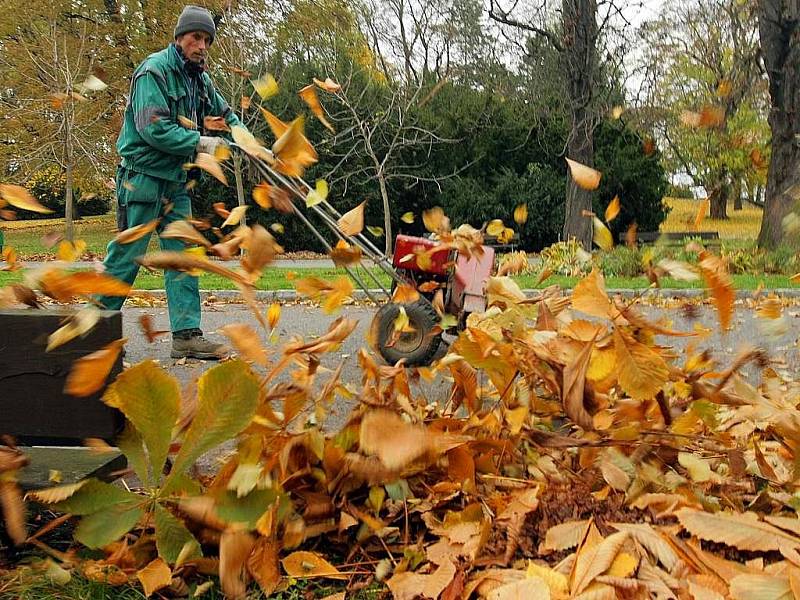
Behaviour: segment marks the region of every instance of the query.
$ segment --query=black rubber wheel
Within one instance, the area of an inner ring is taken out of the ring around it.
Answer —
[[[404,358],[406,366],[422,366],[430,364],[441,343],[441,334],[431,334],[432,329],[439,323],[439,316],[429,301],[421,297],[417,302],[402,304],[388,302],[380,308],[374,318],[374,324],[378,351],[389,364],[393,365],[398,361]],[[414,332],[402,333],[396,336],[394,330],[394,325],[401,306],[404,308]]]

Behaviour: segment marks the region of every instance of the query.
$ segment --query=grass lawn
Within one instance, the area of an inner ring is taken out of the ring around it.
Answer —
[[[718,232],[721,240],[731,240],[752,241],[756,240],[761,226],[762,209],[749,203],[745,202],[742,210],[738,211],[733,210],[733,205],[729,204],[727,212],[729,219],[725,220],[713,219],[706,216],[701,223],[698,231],[709,232]],[[694,220],[703,200],[671,198],[665,198],[665,203],[671,208],[666,220],[660,227],[661,232],[694,231]]]
[[[44,219],[27,221],[0,221],[0,228],[4,234],[4,245],[15,249],[23,260],[36,258],[43,259],[47,257],[55,258],[55,248],[49,250],[43,245],[41,240],[42,236],[51,231],[63,232],[64,219]],[[75,223],[75,238],[87,242],[87,255],[92,256],[104,256],[107,243],[116,235],[116,223],[113,215],[105,215],[97,217],[87,217]]]
[[[325,268],[298,269],[294,270],[283,268],[268,268],[255,286],[260,290],[287,290],[294,289],[296,279],[312,276],[330,280],[347,274],[343,269]],[[790,282],[789,277],[780,275],[745,275],[732,275],[736,289],[755,290],[761,285],[766,289],[781,288],[800,288],[800,284]],[[537,284],[538,275],[532,274],[513,277],[522,289],[543,288],[556,283],[563,288],[572,288],[580,279],[575,277],[552,276],[540,284]],[[631,278],[621,277],[606,277],[606,285],[608,289],[646,289],[651,285],[645,276]],[[155,290],[164,288],[163,277],[159,274],[151,274],[142,269],[134,285],[134,290]],[[205,274],[200,277],[200,287],[204,290],[233,290],[237,287],[224,277],[213,274]],[[661,285],[665,288],[688,289],[702,289],[705,284],[701,281],[688,282],[662,278]],[[0,272],[0,287],[6,285],[23,281],[24,272]],[[377,287],[367,275],[364,268],[359,268],[356,273],[372,288]],[[373,274],[385,287],[390,285],[388,276],[374,269]]]

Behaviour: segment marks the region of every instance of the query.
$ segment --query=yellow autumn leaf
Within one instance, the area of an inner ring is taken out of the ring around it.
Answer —
[[[312,207],[324,202],[327,198],[329,192],[328,183],[321,179],[316,181],[315,189],[309,191],[305,200],[307,207]]]
[[[137,577],[141,583],[146,597],[150,597],[156,591],[170,585],[172,578],[171,570],[164,560],[160,558],[156,558],[143,568],[136,573]]]
[[[0,184],[0,198],[10,205],[20,209],[40,213],[52,213],[53,211],[43,206],[32,196],[28,190],[21,186],[9,184]]]
[[[615,195],[611,202],[608,205],[605,211],[605,219],[608,224],[615,219],[619,214],[621,209],[619,196]]]
[[[248,205],[240,205],[233,208],[228,216],[222,224],[221,227],[232,226],[238,225],[244,216],[247,211],[249,207]]]
[[[487,224],[486,232],[489,236],[496,237],[502,234],[505,228],[503,221],[499,219],[494,219]]]
[[[515,222],[520,225],[524,224],[528,218],[528,211],[527,204],[523,203],[516,206],[514,210],[513,217]]]
[[[401,221],[408,224],[412,224],[415,220],[415,216],[413,212],[409,211],[408,211],[401,216]]]
[[[614,245],[612,233],[603,223],[600,219],[593,215],[593,242],[599,247],[605,251],[611,251]]]
[[[275,79],[271,74],[268,73],[263,76],[255,80],[251,80],[251,83],[256,91],[263,100],[266,100],[273,97],[278,93],[279,89],[278,85]]]
[[[669,370],[663,358],[654,350],[615,327],[614,332],[614,343],[617,359],[619,386],[632,398],[642,400],[654,398],[667,381]]]
[[[280,318],[281,310],[281,306],[278,302],[273,302],[270,306],[267,312],[267,322],[271,330],[275,328]]]
[[[344,235],[351,236],[359,235],[364,227],[364,215],[366,200],[340,217],[337,222],[340,230]]]
[[[281,563],[287,575],[299,578],[313,578],[346,579],[349,577],[341,573],[336,567],[331,564],[320,555],[316,553],[304,551],[297,551],[282,559]]]
[[[597,170],[573,160],[569,158],[565,158],[569,166],[572,178],[579,187],[587,191],[591,191],[596,190],[599,186],[602,174]]]

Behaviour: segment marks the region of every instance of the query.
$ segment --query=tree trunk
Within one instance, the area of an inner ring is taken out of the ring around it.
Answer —
[[[709,216],[712,219],[728,219],[727,210],[727,205],[730,194],[730,185],[725,181],[721,181],[718,185],[713,188],[711,193],[709,196],[710,205]]]
[[[597,9],[596,0],[562,0],[564,39],[564,50],[562,54],[567,80],[567,92],[571,115],[571,126],[567,143],[568,157],[588,166],[594,166],[593,136],[596,117],[593,108],[593,91],[598,68],[596,43],[598,34],[596,15]],[[568,176],[563,234],[564,241],[574,238],[587,250],[591,250],[592,238],[592,222],[582,212],[592,210],[592,193],[578,187],[572,178]]]
[[[73,211],[74,202],[73,193],[73,145],[72,132],[74,112],[73,100],[69,100],[65,109],[65,120],[64,124],[65,144],[65,239],[70,242],[74,242]]]
[[[390,256],[393,249],[393,239],[391,221],[391,212],[387,188],[383,173],[379,170],[377,174],[378,182],[383,204],[384,216],[385,256]]]
[[[800,134],[800,44],[798,39],[800,10],[797,3],[778,0],[758,0],[758,18],[762,55],[769,79],[771,106],[769,121],[771,132],[771,159],[768,171],[764,211],[758,241],[759,246],[773,248],[782,241],[782,219],[793,207],[795,198],[785,192],[792,186],[800,182],[800,147],[797,143],[796,135]]]

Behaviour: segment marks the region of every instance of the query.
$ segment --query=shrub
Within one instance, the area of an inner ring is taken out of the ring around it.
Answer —
[[[602,254],[600,258],[600,266],[605,276],[630,277],[635,277],[643,273],[642,260],[642,251],[638,248],[630,248],[626,246],[617,246],[611,251]]]
[[[39,213],[22,210],[18,211],[18,218],[23,219],[36,219],[60,217],[65,217],[65,198],[66,176],[57,165],[50,165],[34,173],[28,180],[25,185],[31,193],[40,203],[55,212],[49,214]],[[81,190],[73,187],[74,209],[74,217],[78,219],[83,216],[89,216],[106,214],[110,207],[110,198],[97,195],[87,195],[86,199],[81,200]]]
[[[590,272],[592,268],[592,258],[591,254],[587,252],[573,239],[566,242],[558,242],[550,246],[543,249],[540,254],[541,264],[543,270],[547,269],[556,274],[568,276],[578,276]]]

